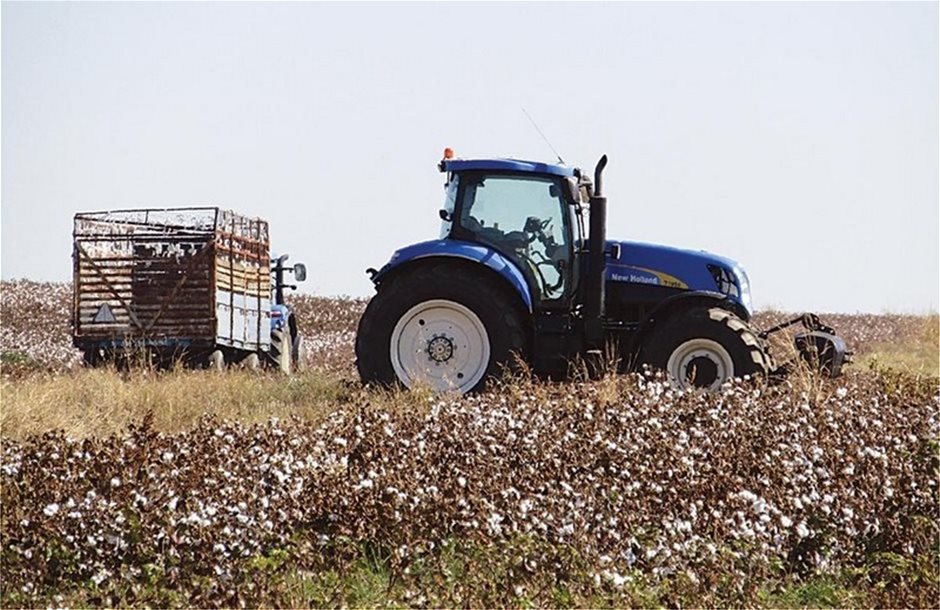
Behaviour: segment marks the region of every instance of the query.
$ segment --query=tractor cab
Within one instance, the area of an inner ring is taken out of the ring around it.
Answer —
[[[579,170],[563,166],[508,159],[482,160],[453,160],[445,157],[440,168],[447,176],[444,207],[440,212],[442,222],[440,238],[477,243],[493,249],[513,262],[522,272],[536,304],[543,306],[567,306],[577,286],[578,256],[583,247],[582,196],[583,185]]]

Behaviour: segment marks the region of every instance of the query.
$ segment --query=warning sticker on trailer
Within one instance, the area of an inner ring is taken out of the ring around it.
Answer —
[[[93,323],[114,323],[116,320],[110,307],[106,302],[105,304],[101,305],[92,320]]]

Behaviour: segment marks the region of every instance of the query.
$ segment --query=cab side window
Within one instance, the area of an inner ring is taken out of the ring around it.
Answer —
[[[465,182],[459,224],[478,241],[490,245],[511,258],[517,263],[539,292],[541,299],[550,301],[563,297],[567,288],[571,250],[567,237],[567,205],[563,197],[561,178],[494,174],[477,176]]]

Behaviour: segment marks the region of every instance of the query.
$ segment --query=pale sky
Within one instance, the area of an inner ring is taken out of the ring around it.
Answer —
[[[554,156],[520,109],[524,106],[568,164],[590,169],[603,152],[611,158],[604,181],[609,201],[608,237],[707,250],[739,260],[750,273],[755,305],[795,311],[923,312],[937,309],[940,290],[938,112],[938,3],[641,3],[403,4],[393,3],[2,3],[2,24],[2,277],[57,281],[71,279],[71,231],[74,212],[114,208],[216,205],[269,219],[274,249],[309,265],[305,293],[372,295],[364,268],[382,266],[395,248],[437,236],[444,190],[436,165],[445,146],[463,157],[513,157],[552,161]]]

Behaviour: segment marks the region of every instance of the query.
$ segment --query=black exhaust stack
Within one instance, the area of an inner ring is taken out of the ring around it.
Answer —
[[[585,347],[589,350],[600,350],[603,346],[603,328],[605,292],[605,277],[606,223],[607,201],[602,189],[602,173],[607,163],[607,155],[603,155],[595,167],[593,191],[589,201],[590,209],[590,218],[588,247],[589,253],[584,311],[585,319]]]

